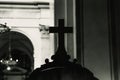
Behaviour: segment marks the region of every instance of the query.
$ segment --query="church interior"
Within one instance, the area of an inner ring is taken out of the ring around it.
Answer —
[[[120,44],[120,40],[119,36],[120,30],[120,9],[119,0],[0,0],[0,80],[49,80],[51,77],[51,80],[120,80],[120,60],[119,56],[120,48],[119,50]],[[83,71],[82,73],[78,68]],[[69,62],[68,60],[69,57]]]

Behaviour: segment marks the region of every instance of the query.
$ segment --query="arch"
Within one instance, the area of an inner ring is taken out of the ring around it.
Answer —
[[[32,41],[30,40],[32,40],[31,36],[24,31],[16,28],[11,28],[11,31],[17,32],[22,34],[26,36],[31,42],[32,43]]]
[[[11,53],[13,57],[13,59],[15,59],[19,57],[17,56],[22,57],[24,58],[25,56],[27,58],[26,61],[28,61],[28,65],[24,64],[26,66],[20,66],[24,68],[25,68],[31,71],[33,70],[34,66],[34,58],[33,57],[34,53],[34,49],[33,45],[31,41],[27,36],[22,33],[15,31],[10,31],[12,32],[7,32],[0,34],[0,43],[1,41],[0,46],[0,52],[1,50],[0,55],[0,59],[5,58],[6,58],[7,54],[8,56],[9,51],[8,47],[9,49],[9,36],[11,36],[10,43],[11,41]],[[23,61],[22,58],[18,58],[21,60],[18,60],[22,62],[18,64],[20,65],[19,66],[21,65],[19,64],[23,64],[22,61]],[[29,69],[28,68],[29,66]]]

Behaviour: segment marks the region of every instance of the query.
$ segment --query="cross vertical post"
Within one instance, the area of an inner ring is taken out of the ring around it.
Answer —
[[[58,47],[57,51],[55,55],[59,55],[59,57],[62,56],[62,57],[66,55],[67,55],[67,53],[65,49],[65,45],[63,44],[65,44],[64,39],[64,33],[72,33],[73,32],[72,27],[64,27],[64,19],[59,19],[58,27],[50,27],[49,29],[50,33],[58,33]]]

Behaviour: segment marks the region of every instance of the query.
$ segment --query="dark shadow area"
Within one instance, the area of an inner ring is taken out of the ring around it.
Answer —
[[[29,40],[30,39],[23,34],[18,32],[10,31],[12,32],[8,32],[2,33],[0,35],[0,52],[1,50],[0,55],[0,60],[7,60],[9,57],[9,52],[10,54],[9,47],[10,47],[9,44],[10,40],[9,42],[9,36],[11,36],[11,56],[13,60],[13,61],[17,61],[17,64],[13,65],[9,65],[9,66],[6,64],[0,63],[0,74],[1,72],[0,77],[1,77],[5,79],[5,77],[13,79],[12,77],[16,75],[24,75],[24,78],[28,76],[32,71],[34,67],[34,62],[33,53],[34,55],[33,51],[34,49],[32,44],[33,43]],[[10,66],[10,70],[9,68]],[[1,78],[0,80],[2,80]]]

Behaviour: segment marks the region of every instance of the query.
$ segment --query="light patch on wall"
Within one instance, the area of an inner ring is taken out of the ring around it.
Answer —
[[[24,34],[29,37],[33,44],[34,48],[34,68],[40,67],[40,65],[46,63],[43,61],[47,58],[51,59],[50,58],[52,54],[53,56],[54,52],[54,36],[53,34],[49,34],[49,39],[42,39],[41,37],[41,33],[39,29],[40,26],[38,25],[41,24],[50,26],[54,26],[54,6],[53,8],[54,4],[53,3],[51,4],[52,1],[55,1],[53,0],[0,0],[3,1],[17,1],[15,2],[20,1],[28,2],[37,1],[50,2],[50,9],[40,9],[34,10],[30,9],[26,10],[28,9],[0,9],[0,23],[5,24],[3,23],[7,23],[7,26],[10,26],[13,30],[16,29],[20,32]]]
[[[9,1],[12,2],[10,1],[21,2],[55,2],[52,0],[0,0],[1,1],[7,2]]]

